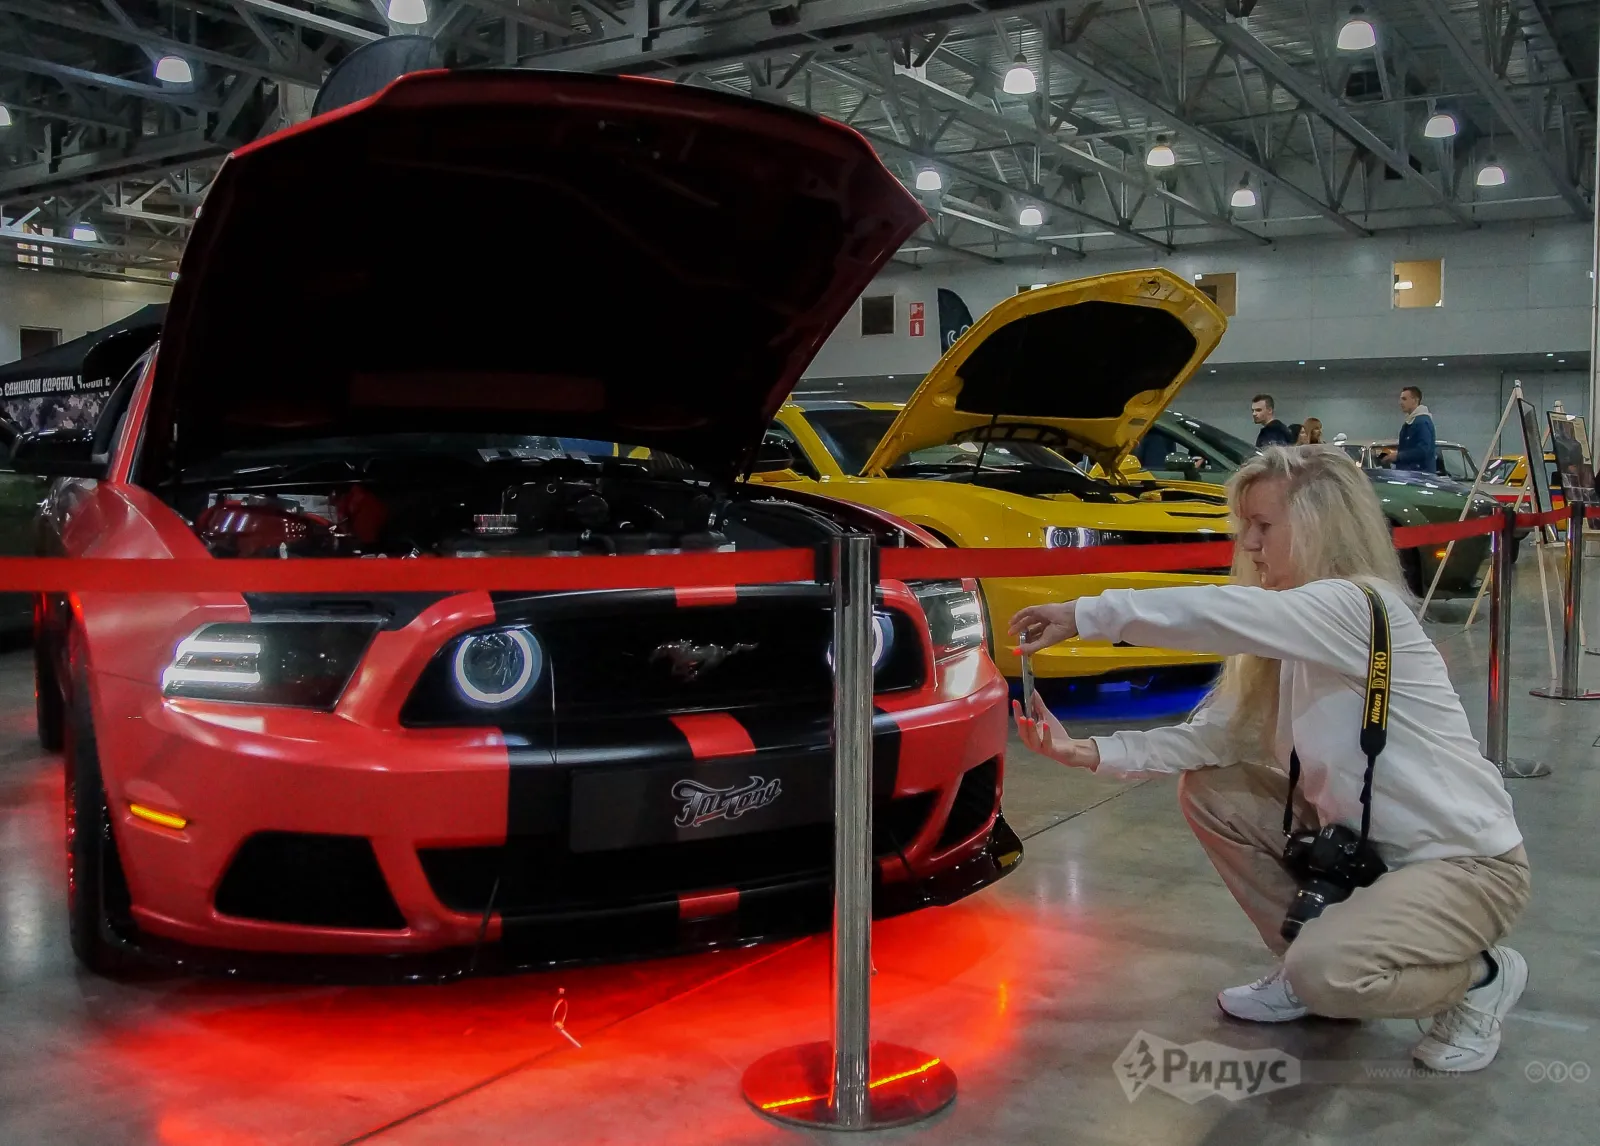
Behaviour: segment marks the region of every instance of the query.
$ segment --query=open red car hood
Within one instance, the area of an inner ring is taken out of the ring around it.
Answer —
[[[212,186],[186,251],[164,328],[141,467],[143,481],[160,481],[227,455],[302,440],[424,431],[551,435],[614,441],[672,452],[712,476],[729,477],[746,466],[772,416],[852,301],[926,216],[856,132],[796,111],[659,81],[511,70],[413,73],[374,96],[279,133],[230,155]]]

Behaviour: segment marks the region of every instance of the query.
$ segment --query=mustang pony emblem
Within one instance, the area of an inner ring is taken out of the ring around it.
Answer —
[[[674,642],[664,643],[654,649],[650,658],[651,663],[664,659],[670,661],[673,676],[686,681],[695,681],[702,672],[715,668],[737,653],[755,651],[758,646],[754,644],[740,643],[729,646],[714,644],[698,645],[686,639]]]
[[[768,806],[778,799],[782,792],[780,779],[769,780],[753,775],[744,785],[724,788],[712,788],[692,780],[680,780],[672,789],[673,798],[684,802],[674,824],[680,827],[696,827],[716,819],[733,820],[746,812]]]

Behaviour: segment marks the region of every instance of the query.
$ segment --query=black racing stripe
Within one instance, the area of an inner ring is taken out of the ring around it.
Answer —
[[[595,721],[566,720],[560,723],[558,733],[557,763],[563,770],[575,767],[610,765],[633,766],[693,762],[694,756],[688,737],[667,717],[642,717]]]
[[[693,754],[686,736],[665,717],[607,722],[588,722],[533,726],[509,726],[501,730],[507,741],[510,770],[507,807],[507,838],[567,830],[570,814],[572,769],[585,767],[670,765],[692,763]]]
[[[803,708],[742,712],[732,714],[746,730],[758,752],[791,755],[815,755],[820,767],[832,768],[831,732],[831,714],[827,708],[808,706]],[[874,798],[878,801],[889,799],[896,789],[901,748],[901,733],[898,725],[891,714],[874,705],[873,724],[873,742]]]
[[[676,608],[676,592],[672,588],[618,591],[614,590],[589,590],[533,593],[517,591],[492,591],[489,595],[494,608],[497,623],[505,624],[531,622],[551,613],[578,614],[585,612],[608,612],[615,609],[618,599],[624,592],[630,608],[669,610]]]
[[[831,718],[827,707],[822,705],[807,705],[772,709],[737,711],[730,714],[746,731],[758,752],[801,752],[817,750],[825,752],[829,750]]]
[[[509,768],[507,804],[507,838],[565,829],[568,798],[566,776],[556,765],[556,728],[547,715],[552,710],[554,686],[552,675],[548,671],[536,689],[544,694],[541,703],[529,706],[540,714],[538,719],[502,725],[500,729],[507,745]]]

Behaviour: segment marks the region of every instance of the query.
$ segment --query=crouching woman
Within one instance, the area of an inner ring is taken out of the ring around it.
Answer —
[[[1190,825],[1222,879],[1281,964],[1269,976],[1219,994],[1220,1008],[1237,1019],[1275,1023],[1304,1017],[1433,1019],[1414,1056],[1425,1066],[1442,1071],[1481,1070],[1499,1051],[1502,1022],[1525,988],[1529,970],[1522,956],[1502,943],[1529,900],[1531,871],[1500,772],[1482,755],[1439,652],[1417,621],[1372,483],[1337,446],[1268,451],[1246,462],[1228,484],[1237,544],[1231,584],[1126,590],[1020,611],[1010,623],[1024,655],[1074,637],[1217,654],[1228,658],[1218,687],[1186,723],[1078,740],[1035,698],[1016,714],[1024,744],[1063,763],[1117,776],[1181,772],[1178,799]],[[1380,862],[1321,907],[1296,893],[1309,881],[1303,864],[1285,862],[1286,812],[1297,836],[1341,825],[1346,842],[1361,830],[1368,758],[1360,744],[1375,616],[1366,589],[1376,591],[1389,620],[1390,654],[1386,743],[1373,765],[1366,850]],[[1284,919],[1307,914],[1298,933]]]

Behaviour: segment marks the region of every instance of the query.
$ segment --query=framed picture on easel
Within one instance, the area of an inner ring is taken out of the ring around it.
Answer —
[[[1549,474],[1543,463],[1544,454],[1535,406],[1519,395],[1515,400],[1518,406],[1522,430],[1524,455],[1527,459],[1527,476],[1533,496],[1536,512],[1541,513],[1549,512],[1552,508]]]
[[[1582,434],[1581,421],[1577,416],[1549,412],[1547,416],[1550,429],[1552,449],[1561,478],[1565,497],[1577,504],[1588,505],[1595,504],[1595,480]]]

